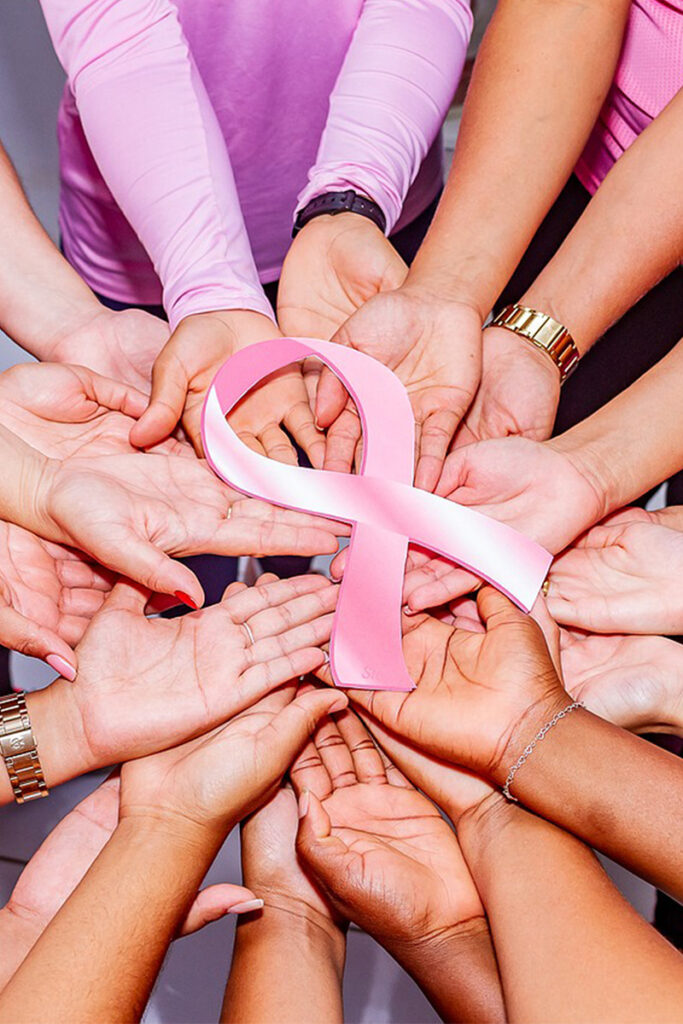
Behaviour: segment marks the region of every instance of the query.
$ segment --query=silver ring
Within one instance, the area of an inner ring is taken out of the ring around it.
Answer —
[[[251,629],[247,622],[243,622],[242,625],[243,629],[246,631],[249,643],[251,645],[255,644],[255,638]]]
[[[232,503],[228,509],[226,517],[226,521],[230,520],[232,515],[233,509]]]

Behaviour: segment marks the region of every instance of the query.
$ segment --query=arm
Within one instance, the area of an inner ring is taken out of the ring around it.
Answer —
[[[260,914],[243,918],[237,931],[221,1020],[225,1021],[254,1022],[324,1021],[328,1024],[343,1020],[341,988],[346,950],[346,922],[336,914],[319,890],[310,880],[296,855],[295,844],[298,817],[296,797],[290,787],[284,787],[261,809],[243,824],[241,836],[242,867],[244,882],[266,899],[266,905]]]
[[[465,855],[487,910],[497,955],[510,1021],[635,1021],[670,1022],[683,995],[683,961],[679,953],[632,909],[606,876],[593,854],[578,840],[545,821],[506,803],[497,794],[460,821],[459,836]]]
[[[291,693],[261,704],[210,734],[186,745],[128,764],[122,768],[119,825],[92,867],[47,928],[0,997],[0,1020],[14,1022],[42,1020],[134,1020],[140,1017],[171,940],[178,931],[204,875],[229,831],[242,816],[255,808],[278,781],[321,717],[346,703],[343,695],[318,692],[293,699]]]

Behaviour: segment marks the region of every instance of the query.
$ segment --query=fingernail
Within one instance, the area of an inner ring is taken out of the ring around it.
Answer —
[[[333,582],[337,583],[341,581],[342,577],[343,576],[337,575],[330,570],[330,577]]]
[[[264,899],[254,899],[252,900],[246,901],[233,905],[228,909],[227,913],[237,914],[251,912],[262,909],[264,905]]]
[[[197,610],[199,606],[189,595],[179,590],[174,592],[174,596],[182,603],[194,610]]]
[[[339,697],[331,706],[328,710],[328,714],[330,714],[344,710],[348,707],[348,703],[346,697]]]
[[[324,664],[326,665],[330,663],[330,656],[328,651],[323,650],[322,652],[324,656]]]
[[[303,790],[299,798],[298,806],[299,818],[305,817],[308,811],[309,805],[309,799],[310,795],[308,790]]]
[[[69,681],[73,681],[76,677],[76,671],[73,665],[57,654],[49,654],[45,660],[48,665],[61,676]]]
[[[416,614],[416,612],[407,604],[405,604],[402,609],[404,614],[410,616]]]

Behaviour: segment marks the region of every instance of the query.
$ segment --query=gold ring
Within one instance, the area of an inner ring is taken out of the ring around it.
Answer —
[[[547,575],[542,585],[541,591],[543,596],[546,597],[548,596],[550,580],[549,575]]]

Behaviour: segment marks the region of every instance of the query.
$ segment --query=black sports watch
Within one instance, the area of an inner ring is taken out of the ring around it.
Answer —
[[[316,197],[309,201],[303,209],[299,211],[296,217],[292,233],[293,239],[310,220],[325,214],[334,215],[343,212],[353,212],[369,219],[374,222],[384,234],[386,230],[386,217],[377,203],[370,199],[359,195],[353,189],[342,192],[328,192]]]

